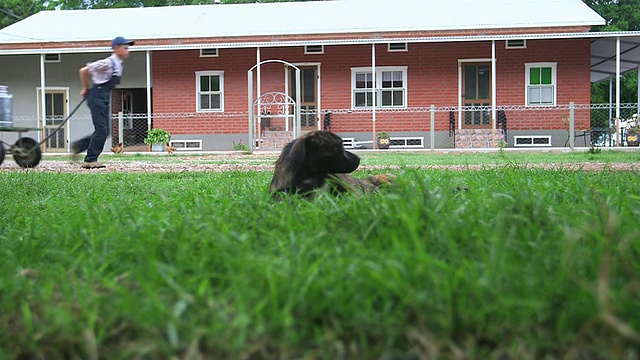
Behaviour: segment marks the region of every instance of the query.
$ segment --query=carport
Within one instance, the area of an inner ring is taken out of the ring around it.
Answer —
[[[638,73],[637,112],[640,113],[640,32],[601,33],[594,33],[595,37],[591,42],[591,83],[596,83],[609,79],[609,119],[615,119],[615,126],[618,130],[620,126],[620,102],[621,94],[620,81],[615,81],[615,91],[614,88],[614,79],[620,79],[622,74],[638,68]],[[616,131],[616,143],[620,144],[620,131]],[[615,118],[613,115],[613,110],[615,104]]]

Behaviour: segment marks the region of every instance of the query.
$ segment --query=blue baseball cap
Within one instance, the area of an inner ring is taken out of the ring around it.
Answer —
[[[124,38],[120,36],[115,38],[112,41],[112,48],[115,48],[116,46],[123,45],[133,45],[134,43],[135,42]]]

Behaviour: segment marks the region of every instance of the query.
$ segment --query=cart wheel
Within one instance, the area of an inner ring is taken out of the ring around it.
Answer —
[[[26,137],[18,140],[11,149],[12,154],[14,159],[19,166],[25,168],[31,168],[37,166],[40,161],[42,156],[42,152],[37,141],[31,138]]]
[[[5,151],[4,146],[1,142],[0,145],[0,166],[4,160],[5,156]]]

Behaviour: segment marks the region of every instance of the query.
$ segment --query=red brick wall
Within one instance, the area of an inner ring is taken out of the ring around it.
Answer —
[[[156,51],[153,55],[153,113],[195,113],[196,107],[196,71],[224,71],[224,113],[247,112],[247,72],[256,62],[256,49],[219,49],[219,57],[199,57],[198,50]],[[573,101],[577,104],[588,104],[590,99],[590,41],[586,39],[558,39],[554,40],[528,40],[526,49],[505,49],[502,41],[496,42],[497,74],[497,105],[524,105],[525,85],[525,62],[557,62],[557,104],[563,105]],[[458,59],[491,58],[491,42],[409,44],[409,52],[387,52],[386,45],[377,45],[376,66],[408,66],[408,107],[458,106]],[[261,60],[281,59],[294,63],[320,63],[322,109],[351,109],[351,67],[371,67],[371,45],[342,45],[338,46],[325,46],[323,54],[304,55],[304,47],[266,48],[261,49]],[[203,114],[192,118],[178,117],[155,118],[155,126],[164,128],[175,134],[202,133],[241,133],[247,131],[247,116],[224,116]],[[562,129],[560,114],[567,111],[538,111],[521,110],[506,112],[510,129]],[[390,131],[427,131],[429,127],[429,114],[424,112],[378,112],[376,129]],[[372,131],[371,113],[336,114],[332,114],[332,130],[336,132]],[[261,67],[262,83],[261,91],[284,91],[284,69],[282,64],[268,64]],[[436,116],[436,130],[448,130],[449,112],[438,112]],[[578,124],[588,119],[588,111],[576,112]]]

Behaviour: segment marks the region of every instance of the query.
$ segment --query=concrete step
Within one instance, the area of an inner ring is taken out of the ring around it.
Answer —
[[[293,140],[293,132],[289,131],[275,131],[265,130],[262,135],[262,142],[259,147],[260,150],[275,150],[282,149],[288,143]]]
[[[502,129],[462,129],[456,131],[455,140],[455,148],[497,148],[503,134]]]

